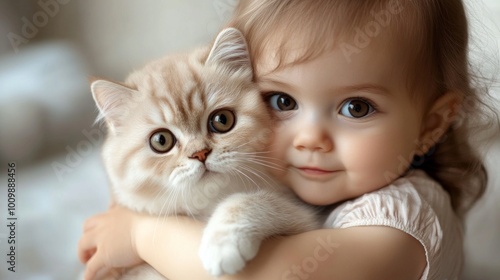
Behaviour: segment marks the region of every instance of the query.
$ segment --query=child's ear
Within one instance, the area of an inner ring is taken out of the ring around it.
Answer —
[[[434,101],[424,118],[423,125],[419,140],[420,144],[416,153],[417,155],[421,156],[428,152],[431,148],[441,140],[448,130],[450,126],[457,117],[461,103],[461,97],[455,92],[447,92]]]

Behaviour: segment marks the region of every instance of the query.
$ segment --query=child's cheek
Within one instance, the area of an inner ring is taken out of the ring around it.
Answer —
[[[288,137],[286,130],[282,130],[283,126],[278,126],[275,130],[272,137],[270,141],[269,152],[268,156],[269,156],[271,162],[279,168],[270,168],[268,169],[271,174],[272,175],[278,178],[282,177],[285,172],[287,162],[286,153],[288,145],[287,141]]]
[[[373,186],[374,188],[383,186],[389,183],[404,172],[409,165],[407,159],[412,149],[405,143],[408,142],[391,133],[376,133],[367,137],[354,137],[344,143],[340,146],[338,151],[342,158],[344,166],[351,174],[355,174],[361,181],[362,185]],[[395,141],[395,139],[400,139],[400,141]]]

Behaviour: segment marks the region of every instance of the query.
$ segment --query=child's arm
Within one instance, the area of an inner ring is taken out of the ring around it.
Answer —
[[[217,279],[386,279],[419,279],[425,267],[426,262],[423,248],[417,240],[403,232],[387,227],[355,227],[347,229],[323,229],[286,237],[274,238],[264,242],[256,258],[249,263],[242,272],[236,275],[226,275]],[[173,217],[161,218],[141,216],[133,219],[131,230],[133,237],[129,245],[130,251],[133,251],[131,259],[135,260],[135,253],[170,279],[214,279],[203,268],[198,256],[198,250],[204,224],[185,217]],[[87,268],[93,270],[104,265],[113,266],[117,263],[108,264],[105,258],[100,257]],[[107,250],[103,249],[111,244],[97,245],[97,252],[94,256],[99,255],[99,251],[105,252],[109,258],[113,258],[113,248]],[[123,220],[110,217],[110,221],[102,218],[99,223],[125,222]],[[120,225],[107,226],[110,232]],[[127,266],[131,263],[123,263],[116,266]],[[99,239],[99,234],[93,236]]]

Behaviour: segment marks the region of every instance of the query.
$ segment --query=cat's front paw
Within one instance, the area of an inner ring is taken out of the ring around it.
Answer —
[[[220,276],[224,274],[234,274],[240,271],[245,266],[246,262],[254,258],[258,251],[261,241],[262,240],[254,237],[247,234],[239,233],[229,230],[212,230],[207,228],[204,233],[202,239],[199,254],[204,267],[212,276]]]

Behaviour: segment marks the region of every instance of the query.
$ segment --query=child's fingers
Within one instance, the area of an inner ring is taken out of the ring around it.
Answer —
[[[105,214],[100,214],[91,217],[85,220],[84,224],[83,225],[83,231],[85,232],[94,228],[98,225],[100,218]]]
[[[95,248],[82,252],[79,252],[79,258],[80,262],[84,264],[87,263],[90,258],[96,253],[97,249]]]
[[[97,253],[98,254],[94,254],[92,258],[87,262],[85,271],[84,278],[86,280],[100,279],[101,276],[106,274],[108,270],[104,264],[104,263],[102,259],[102,255]]]
[[[82,263],[86,263],[94,254],[96,250],[96,240],[94,234],[100,222],[101,218],[104,214],[100,214],[87,219],[84,223],[83,228],[83,235],[78,243],[78,255],[79,259]]]
[[[83,263],[85,263],[95,254],[97,245],[95,239],[91,233],[87,232],[81,238],[78,243],[78,254],[79,260]]]

